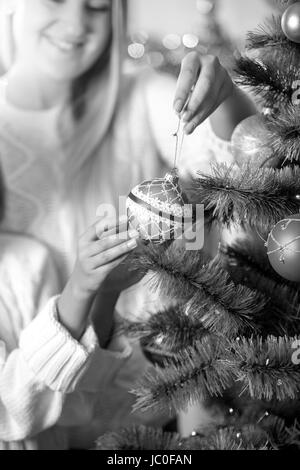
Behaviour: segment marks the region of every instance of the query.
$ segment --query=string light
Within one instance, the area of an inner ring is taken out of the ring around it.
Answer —
[[[160,345],[162,344],[164,340],[164,337],[161,333],[156,339],[156,341],[155,339],[156,344]]]
[[[257,421],[257,424],[259,424],[264,418],[269,417],[270,414],[267,410],[262,417]]]

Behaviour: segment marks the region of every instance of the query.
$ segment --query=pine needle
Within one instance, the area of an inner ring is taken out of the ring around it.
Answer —
[[[249,225],[257,230],[263,236],[268,234],[276,223],[288,216],[299,212],[300,202],[297,197],[300,193],[300,168],[286,168],[279,170],[268,168],[254,168],[249,164],[245,164],[239,169],[222,164],[212,166],[212,175],[199,174],[199,178],[195,181],[193,191],[189,194],[193,203],[203,203],[206,209],[213,211],[213,215],[219,222],[228,225],[231,221],[241,225]]]
[[[148,246],[135,262],[137,268],[142,267],[153,275],[150,281],[150,287],[154,290],[158,289],[164,294],[180,303],[190,298],[194,294],[198,287],[197,280],[199,271],[206,265],[202,251],[188,251],[183,248],[179,248],[174,244],[167,248],[163,247]]]
[[[194,316],[191,311],[187,312],[185,306],[177,307],[173,307],[157,313],[151,316],[146,321],[132,322],[127,322],[124,325],[124,333],[133,338],[145,340],[147,344],[159,345],[171,353],[177,353],[183,349],[193,345],[196,342],[211,334],[203,325],[198,314]]]
[[[209,433],[206,436],[198,438],[198,442],[193,442],[194,447],[196,444],[199,450],[269,450],[270,446],[267,433],[257,426],[251,425],[240,427],[223,427]]]
[[[118,451],[123,450],[132,450],[136,451],[151,450],[182,450],[183,441],[179,434],[175,433],[163,432],[162,430],[144,426],[142,425],[122,429],[118,432],[113,432],[107,433],[99,438],[96,443],[96,447],[92,450],[114,450]]]
[[[271,416],[260,424],[247,424],[231,426],[218,427],[207,429],[206,435],[199,435],[187,438],[183,438],[177,433],[163,432],[162,430],[144,426],[142,425],[125,428],[117,432],[109,432],[98,438],[96,442],[95,446],[92,450],[138,451],[149,450],[175,450],[179,451],[190,450],[277,450],[291,446],[295,446],[299,447],[299,426],[296,420],[292,427],[286,427],[283,420],[276,417]]]
[[[297,56],[300,52],[300,48],[298,44],[291,41],[286,37],[282,29],[281,24],[281,16],[274,16],[274,15],[270,18],[266,22],[247,34],[246,49],[259,49],[272,48],[283,57],[284,54],[292,54]]]
[[[270,145],[274,151],[276,159],[280,161],[282,166],[288,163],[295,163],[300,164],[300,118],[298,106],[288,106],[275,116],[269,118],[266,122],[266,126],[268,130],[266,145]]]
[[[266,297],[242,285],[235,285],[229,278],[228,274],[222,270],[221,265],[216,261],[211,263],[203,277],[206,276],[202,281],[206,289],[206,296],[200,289],[192,298],[189,305],[189,310],[195,317],[197,311],[201,318],[203,326],[213,333],[229,338],[234,338],[240,334],[248,334],[259,331],[259,325],[260,317],[265,314],[268,301]],[[209,273],[217,273],[212,276]]]
[[[142,265],[147,267],[152,273],[151,288],[156,290],[179,305],[184,304],[189,317],[195,321],[202,322],[204,328],[214,334],[234,337],[242,333],[259,331],[259,317],[265,314],[268,301],[266,297],[244,286],[236,286],[230,279],[228,274],[217,259],[204,265],[201,252],[178,250],[175,246],[165,250],[152,248],[144,253],[143,257],[139,261]]]
[[[237,60],[235,72],[236,74],[235,81],[238,85],[250,87],[253,93],[264,106],[272,108],[285,106],[292,103],[293,85],[298,76],[298,67],[293,66],[293,64],[289,64],[287,71],[286,67],[281,68],[280,63],[276,63],[274,54],[268,61],[264,57],[264,61],[243,57]]]
[[[299,284],[287,281],[278,275],[270,266],[268,260],[260,256],[255,257],[255,249],[252,245],[251,241],[243,240],[243,243],[236,242],[231,246],[221,246],[220,253],[223,258],[228,270],[235,281],[258,291],[265,295],[270,299],[270,303],[263,316],[261,326],[262,331],[266,334],[285,335],[294,335],[298,333],[299,329],[297,324],[300,318],[300,311],[299,300],[300,288]]]
[[[293,364],[292,360],[292,356],[294,352],[292,345],[298,338],[278,337],[269,336],[265,341],[261,337],[248,339],[244,338],[240,340],[231,343],[231,348],[227,350],[227,355],[228,359],[225,362],[227,366],[230,364],[236,376],[237,380],[241,381],[243,385],[242,393],[246,392],[250,394],[251,398],[268,401],[275,399],[280,401],[299,398],[300,390],[300,372],[299,365]]]
[[[184,410],[188,404],[202,400],[210,396],[220,396],[225,389],[231,384],[232,376],[231,365],[220,360],[220,356],[224,345],[220,342],[212,341],[211,338],[205,338],[201,342],[197,342],[194,347],[180,352],[177,356],[176,361],[171,362],[162,369],[156,368],[156,374],[150,373],[146,373],[133,392],[137,396],[137,400],[134,409],[144,411],[151,410],[154,412],[169,411],[170,412]]]

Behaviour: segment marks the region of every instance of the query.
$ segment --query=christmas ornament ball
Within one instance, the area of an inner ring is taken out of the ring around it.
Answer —
[[[174,240],[182,235],[184,230],[185,224],[192,222],[193,218],[192,209],[179,185],[179,179],[176,171],[174,170],[162,179],[157,179],[145,181],[134,188],[132,190],[127,198],[127,212],[129,223],[129,228],[133,228],[139,232],[141,238],[146,242],[150,242],[154,244],[161,244],[169,240]]]
[[[282,29],[286,37],[293,42],[300,43],[300,3],[298,2],[289,6],[282,15],[281,24]]]
[[[288,217],[277,224],[275,226],[270,233],[267,242],[268,255],[271,265],[278,274],[287,280],[300,283],[300,214]]]
[[[266,145],[267,137],[267,130],[265,124],[264,117],[260,115],[255,115],[247,118],[240,123],[234,130],[231,140],[231,148],[236,164],[240,166],[245,163],[250,162],[257,167],[268,166],[276,166],[271,158],[273,152],[271,148]]]

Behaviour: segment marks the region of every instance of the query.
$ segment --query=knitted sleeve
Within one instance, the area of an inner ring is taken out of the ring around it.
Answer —
[[[36,318],[22,331],[19,341],[19,346],[9,353],[5,341],[0,341],[0,439],[7,440],[22,440],[54,425],[61,414],[65,394],[71,392],[79,378],[87,366],[89,357],[95,346],[95,341],[91,328],[87,331],[82,339],[81,343],[77,343],[59,323],[56,317],[56,298],[52,298]]]
[[[120,338],[110,345],[111,350],[103,350],[99,348],[94,330],[90,325],[80,340],[76,341],[57,319],[57,292],[58,286],[55,269],[45,249],[30,242],[11,243],[10,238],[6,239],[4,245],[0,236],[0,245],[4,252],[0,265],[0,441],[8,442],[25,440],[55,425],[61,417],[68,395],[79,390],[85,393],[95,392],[100,383],[106,385],[113,379],[124,362],[132,353],[130,346]]]

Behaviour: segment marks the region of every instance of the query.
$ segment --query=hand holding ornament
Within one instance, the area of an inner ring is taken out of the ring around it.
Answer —
[[[192,133],[196,128],[200,124],[224,102],[229,97],[233,94],[235,87],[227,71],[221,64],[217,57],[210,55],[202,55],[197,52],[191,52],[185,56],[182,62],[181,69],[178,79],[177,84],[174,101],[174,109],[179,114],[183,113],[182,118],[185,124],[184,130],[187,135]],[[188,106],[185,105],[189,97]]]
[[[77,257],[73,272],[66,286],[58,300],[58,315],[60,321],[76,339],[80,338],[87,326],[92,305],[98,292],[105,289],[108,277],[113,271],[137,246],[138,233],[134,230],[127,231],[128,222],[127,217],[116,221],[115,218],[96,218],[95,224],[94,222],[79,239]],[[111,325],[113,321],[112,314],[113,310],[111,307],[108,312]],[[115,299],[117,300],[118,291]]]

